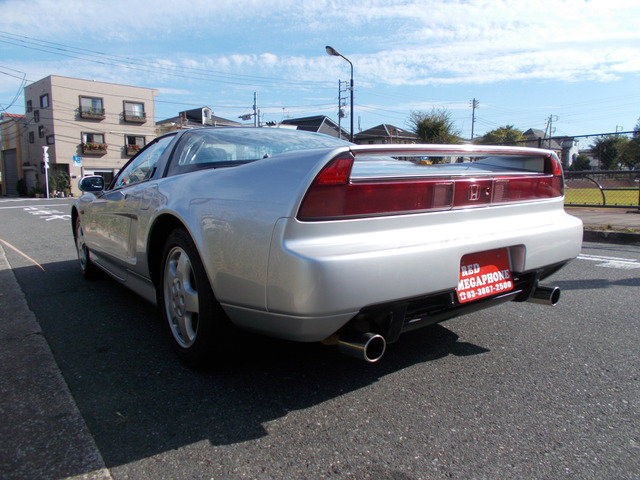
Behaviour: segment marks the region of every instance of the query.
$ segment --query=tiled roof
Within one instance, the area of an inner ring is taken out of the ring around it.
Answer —
[[[405,138],[418,139],[417,135],[412,132],[403,129],[392,125],[386,124],[383,124],[376,126],[369,129],[356,134],[356,137],[361,138],[370,138],[372,137],[379,138],[383,137],[388,138],[394,137],[395,138]]]

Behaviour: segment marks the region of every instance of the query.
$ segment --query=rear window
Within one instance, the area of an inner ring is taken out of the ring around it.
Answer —
[[[329,136],[293,130],[265,128],[213,128],[193,130],[187,133],[181,138],[169,167],[168,175],[173,175],[201,169],[225,167],[248,163],[282,153],[299,150],[344,146],[350,143]]]
[[[368,154],[357,155],[351,174],[352,181],[395,178],[475,176],[492,176],[498,174],[521,175],[546,173],[546,157],[534,155],[478,155],[456,156],[429,154],[424,155],[393,157]]]

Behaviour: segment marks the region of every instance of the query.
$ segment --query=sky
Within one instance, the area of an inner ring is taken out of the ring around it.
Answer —
[[[553,128],[553,135],[591,135],[633,130],[640,117],[640,3],[636,0],[476,0],[171,0],[0,0],[0,112],[24,114],[23,87],[50,74],[157,89],[155,121],[177,116],[179,111],[207,106],[218,116],[238,121],[241,115],[253,113],[254,93],[264,122],[324,114],[338,123],[339,82],[350,80],[350,65],[343,58],[327,55],[325,45],[331,45],[354,65],[354,121],[356,133],[383,123],[410,130],[410,113],[446,110],[463,138],[477,137],[508,124],[521,130]],[[349,115],[348,91],[344,91],[346,111]],[[474,124],[471,104],[477,99]],[[340,120],[348,129],[350,117]]]

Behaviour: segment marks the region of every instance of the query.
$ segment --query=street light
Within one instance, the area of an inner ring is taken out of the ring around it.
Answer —
[[[352,62],[341,54],[331,46],[326,46],[325,48],[328,55],[333,56],[337,56],[342,58],[349,63],[351,69],[350,88],[350,116],[351,114],[350,123],[350,140],[353,144],[354,140],[354,87],[353,70],[353,66]]]

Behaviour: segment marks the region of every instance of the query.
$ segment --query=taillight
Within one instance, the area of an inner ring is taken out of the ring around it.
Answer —
[[[562,176],[563,173],[561,164],[558,158],[554,156],[550,156],[549,158],[550,166],[550,173],[555,176]]]
[[[453,182],[447,179],[394,181],[350,182],[350,174],[354,159],[353,155],[345,154],[331,161],[318,175],[309,189],[303,201],[298,214],[299,220],[318,220],[395,214],[437,209],[446,209],[451,207]]]
[[[349,179],[354,160],[353,156],[349,154],[345,154],[344,156],[340,156],[336,158],[323,169],[314,182],[319,185],[343,185],[347,183]]]
[[[350,154],[343,154],[331,161],[317,176],[307,192],[300,207],[297,218],[304,221],[325,220],[345,218],[356,218],[413,213],[458,208],[476,207],[558,197],[563,195],[562,171],[556,158],[550,157],[552,173],[491,177],[452,177],[412,178],[396,180],[374,180],[352,181],[350,177],[355,158]]]

